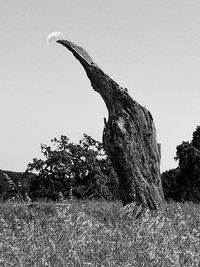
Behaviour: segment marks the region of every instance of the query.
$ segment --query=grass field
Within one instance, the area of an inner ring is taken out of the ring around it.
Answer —
[[[10,202],[0,203],[0,266],[16,267],[19,266],[36,266],[40,267],[45,266],[53,267],[82,266],[124,266],[149,266],[164,266],[200,266],[200,206],[189,203],[182,204],[172,203],[168,203],[166,214],[152,214],[147,210],[143,212],[141,217],[137,220],[131,212],[133,207],[126,211],[122,211],[122,206],[120,202],[90,201],[84,202],[72,201],[70,202],[57,203],[49,202],[38,202],[34,207],[28,207],[26,203],[14,202]]]

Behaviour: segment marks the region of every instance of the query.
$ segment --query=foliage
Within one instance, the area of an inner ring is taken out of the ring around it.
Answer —
[[[193,134],[193,138],[191,142],[182,142],[182,144],[178,145],[175,158],[178,162],[178,168],[162,173],[162,179],[163,187],[166,199],[173,199],[177,201],[187,201],[200,202],[200,126],[198,126]]]
[[[73,195],[79,198],[86,198],[90,197],[110,199],[118,197],[119,191],[118,179],[107,156],[106,156],[101,143],[84,134],[83,139],[79,141],[79,144],[70,143],[67,137],[62,135],[60,139],[55,138],[51,140],[51,146],[41,145],[41,151],[45,159],[33,159],[33,162],[28,164],[27,171],[36,171],[38,175],[32,178],[30,182],[29,194],[32,200],[39,198],[57,200],[60,192],[65,197],[69,197],[70,189],[71,187],[73,191]]]
[[[161,177],[163,188],[165,198],[168,202],[171,199],[175,201],[180,201],[181,197],[180,194],[179,181],[178,177],[180,176],[180,172],[179,168],[174,168],[176,169],[173,169],[166,171],[162,173]]]
[[[76,202],[51,203],[38,203],[39,209],[27,209],[20,203],[12,203],[8,202],[0,205],[0,252],[0,266],[56,266],[60,267],[65,266],[137,266],[183,266],[188,267],[195,266],[199,266],[200,258],[200,211],[200,206],[187,203],[183,204],[169,203],[167,207],[167,215],[160,213],[155,214],[145,209],[140,219],[136,220],[133,215],[126,218],[121,204],[117,202],[94,201]]]
[[[15,197],[20,194],[22,198],[26,194],[24,193],[28,191],[28,186],[29,188],[28,182],[30,178],[31,177],[35,175],[28,172],[24,173],[20,172],[14,172],[10,171],[0,170],[0,199],[2,200],[11,199],[14,197]]]
[[[195,132],[193,134],[193,138],[191,142],[183,142],[181,145],[177,146],[176,159],[179,163],[180,174],[179,181],[180,190],[182,193],[182,198],[187,201],[200,201],[200,127],[197,127]]]

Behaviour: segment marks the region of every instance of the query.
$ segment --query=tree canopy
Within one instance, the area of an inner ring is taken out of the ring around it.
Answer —
[[[84,135],[83,139],[79,141],[79,144],[75,144],[69,141],[67,137],[62,135],[59,139],[55,138],[51,140],[51,145],[49,146],[42,144],[41,149],[44,159],[33,159],[33,162],[28,164],[27,171],[32,172],[36,172],[38,176],[34,176],[30,182],[29,194],[32,199],[43,198],[55,200],[58,199],[60,192],[64,197],[69,197],[70,187],[73,191],[73,195],[79,198],[99,198],[112,199],[119,196],[119,186],[117,176],[113,169],[110,161],[106,155],[103,149],[102,143],[95,140],[91,137],[85,134]]]
[[[178,201],[189,201],[200,202],[200,126],[198,126],[194,132],[191,142],[187,141],[187,142],[183,141],[182,144],[178,145],[175,158],[178,162],[178,168],[174,170],[171,170],[162,174],[162,180],[166,199],[167,198],[172,198]]]

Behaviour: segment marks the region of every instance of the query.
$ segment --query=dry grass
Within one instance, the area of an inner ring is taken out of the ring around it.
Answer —
[[[53,266],[57,267],[64,266],[124,266],[185,266],[199,266],[200,258],[200,206],[188,203],[184,204],[170,203],[167,208],[167,215],[161,214],[151,214],[148,210],[144,211],[141,217],[136,220],[134,215],[130,215],[132,207],[123,213],[121,203],[113,203],[89,201],[84,203],[73,201],[71,202],[55,203],[40,203],[30,208],[24,203],[18,203],[8,202],[0,204],[0,266],[27,266]]]

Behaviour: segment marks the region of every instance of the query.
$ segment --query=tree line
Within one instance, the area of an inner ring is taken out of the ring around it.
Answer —
[[[33,201],[40,199],[58,201],[60,196],[69,198],[71,190],[74,197],[78,199],[100,199],[113,200],[120,199],[120,189],[117,175],[112,166],[111,162],[105,152],[102,143],[85,134],[78,144],[73,143],[65,136],[61,136],[59,139],[55,138],[51,140],[51,145],[41,144],[42,159],[35,158],[29,163],[25,172],[15,172],[0,170],[0,199],[3,200],[15,198],[20,194],[23,198],[27,193]],[[166,200],[200,202],[200,125],[194,131],[192,141],[184,142],[177,146],[175,159],[178,161],[178,167],[167,171],[163,172],[161,176],[164,194]]]

